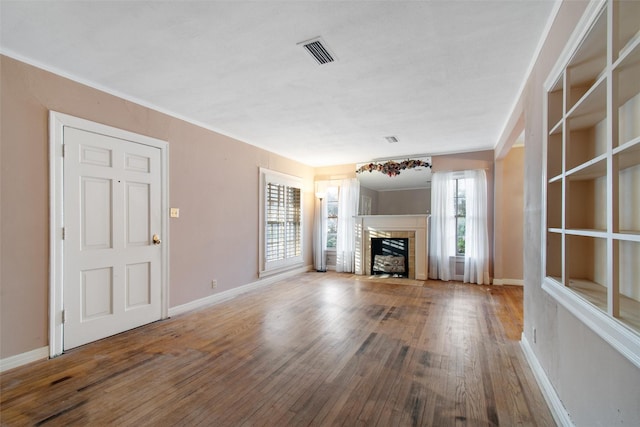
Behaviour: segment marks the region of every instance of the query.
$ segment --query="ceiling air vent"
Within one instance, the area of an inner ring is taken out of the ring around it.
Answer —
[[[300,45],[314,58],[316,62],[320,65],[336,61],[335,60],[335,56],[331,53],[322,39],[319,37],[299,43],[297,44]]]
[[[396,143],[398,142],[398,138],[394,136],[386,136],[385,138],[388,143]]]

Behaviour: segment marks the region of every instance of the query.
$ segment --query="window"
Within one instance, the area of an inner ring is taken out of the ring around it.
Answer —
[[[461,256],[465,254],[465,243],[466,221],[466,190],[465,179],[456,179],[455,182],[454,199],[455,219],[456,237],[455,235],[456,243],[456,255]]]
[[[326,226],[327,239],[326,248],[329,249],[336,249],[338,224],[338,204],[339,186],[327,187],[326,200],[326,219],[327,217]]]
[[[262,239],[261,246],[261,274],[268,272],[275,272],[302,263],[302,203],[301,180],[297,178],[264,169],[261,169],[261,223],[263,229],[261,235]]]
[[[429,278],[448,280],[454,279],[477,284],[490,283],[489,270],[489,248],[487,208],[487,183],[485,169],[463,171],[435,172],[432,179],[431,230],[429,245]],[[464,267],[458,271],[458,266]]]
[[[574,46],[557,64],[545,84],[546,95],[545,128],[545,190],[546,195],[543,263],[544,289],[573,314],[640,368],[640,220],[640,128],[631,124],[640,121],[640,86],[636,83],[640,71],[640,44],[636,35],[640,30],[640,21],[626,18],[640,14],[640,2],[610,2],[591,9],[588,20],[575,34]]]

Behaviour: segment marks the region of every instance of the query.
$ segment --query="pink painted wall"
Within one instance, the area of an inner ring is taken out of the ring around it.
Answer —
[[[0,217],[1,221],[0,304],[0,359],[48,346],[48,311],[49,229],[48,111],[53,110],[156,138],[169,141],[170,207],[180,207],[180,218],[170,220],[170,306],[173,307],[258,280],[259,168],[263,167],[304,178],[304,258],[306,266],[311,264],[314,169],[258,148],[99,91],[9,58],[1,56],[1,180]],[[218,279],[218,289],[210,289],[210,279]]]

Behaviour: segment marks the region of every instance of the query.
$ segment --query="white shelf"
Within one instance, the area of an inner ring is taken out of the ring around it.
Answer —
[[[640,21],[637,16],[640,16],[640,2],[634,1],[625,1],[613,4],[618,8],[617,15],[617,22],[615,23],[617,30],[617,35],[616,42],[619,49],[618,56],[622,57],[633,45],[638,43],[638,39],[640,39]]]
[[[640,243],[640,231],[630,230],[620,230],[620,232],[618,233],[613,233],[613,238],[616,240],[623,241],[636,242]]]
[[[608,238],[607,230],[591,229],[572,229],[568,228],[564,230],[565,235],[578,236],[588,237],[601,238]]]
[[[640,149],[640,136],[626,142],[618,147],[617,147],[613,149],[613,153],[614,155],[619,153],[622,151],[630,149],[634,149],[635,150]]]
[[[606,175],[607,171],[606,166],[606,162],[607,154],[602,154],[597,157],[574,168],[566,172],[565,176],[571,180],[587,180],[601,177]]]
[[[563,178],[563,175],[561,174],[552,178],[548,181],[550,184],[558,182],[561,182]]]
[[[614,150],[614,154],[618,159],[618,170],[622,171],[628,168],[640,165],[640,137],[639,137],[625,144],[618,149]]]
[[[572,131],[584,129],[592,127],[599,122],[606,118],[606,75],[602,75],[596,82],[575,104],[567,114],[568,130]]]
[[[637,279],[640,275],[640,268],[635,261],[640,235],[638,224],[640,197],[640,179],[635,167],[640,166],[640,37],[640,2],[608,2],[601,3],[599,12],[594,9],[592,24],[573,50],[573,54],[568,61],[558,63],[548,79],[546,130],[547,155],[545,169],[548,174],[546,186],[546,255],[543,270],[546,277],[543,288],[583,320],[606,339],[626,339],[624,345],[614,345],[627,357],[640,367],[640,305]],[[564,115],[559,114],[559,99],[566,102]],[[634,230],[621,229],[614,233],[612,228],[623,226]],[[630,329],[634,335],[626,335]]]
[[[637,77],[640,75],[640,40],[636,40],[631,49],[622,57],[617,62],[613,69],[618,74],[618,92],[616,95],[616,99],[617,105],[622,105],[634,96],[640,92],[640,78]]]
[[[556,123],[556,125],[549,131],[549,135],[560,134],[562,133],[562,127],[564,122],[563,119],[560,119],[560,121]]]

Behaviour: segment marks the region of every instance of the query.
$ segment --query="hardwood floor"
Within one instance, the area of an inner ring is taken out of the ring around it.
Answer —
[[[168,319],[75,349],[57,358],[17,368],[1,375],[1,425],[109,425],[304,426],[308,425],[433,426],[555,425],[517,342],[522,328],[522,287],[465,285],[458,283],[408,281],[409,285],[345,274],[309,272],[238,297],[232,300]]]

